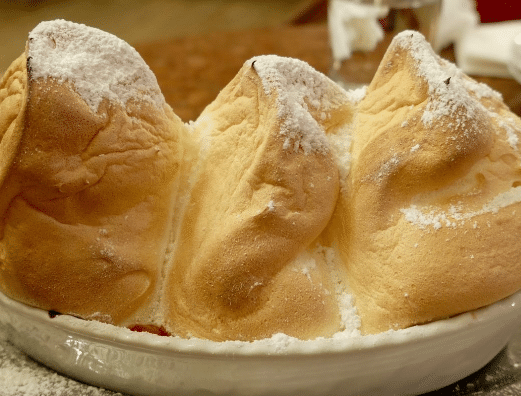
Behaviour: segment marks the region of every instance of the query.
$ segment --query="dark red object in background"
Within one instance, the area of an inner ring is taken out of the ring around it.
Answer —
[[[476,6],[477,10],[480,15],[480,19],[482,23],[496,22],[521,19],[521,1],[517,0],[476,0]]]
[[[480,15],[480,19],[483,23],[504,21],[521,19],[521,0],[475,0],[477,10]],[[308,23],[326,22],[327,14],[327,0],[318,0],[310,3],[307,8],[303,9],[301,13],[290,22],[297,25]],[[445,0],[448,1],[455,1],[453,0]]]

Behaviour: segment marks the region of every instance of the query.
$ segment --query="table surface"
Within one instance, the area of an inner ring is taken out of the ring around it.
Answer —
[[[209,35],[191,36],[170,40],[164,40],[134,45],[156,75],[160,86],[167,101],[178,115],[185,121],[195,120],[200,113],[235,76],[245,61],[255,56],[271,54],[297,58],[305,61],[321,73],[328,74],[331,63],[327,26],[323,24],[308,25],[230,32],[217,32]],[[477,80],[485,83],[502,93],[505,102],[516,114],[521,115],[521,86],[513,79],[473,76]],[[454,58],[452,49],[448,47],[440,54],[453,62]]]
[[[235,32],[229,32],[144,43],[135,46],[156,75],[167,101],[184,121],[195,120],[200,112],[216,97],[219,92],[236,74],[245,61],[256,55],[271,54],[298,58],[307,62],[316,69],[327,74],[330,64],[327,29],[324,24],[295,27],[285,27]],[[30,359],[11,345],[0,327],[0,396],[115,396],[120,394],[86,385],[61,376]],[[445,395],[477,395],[512,396],[521,394],[521,327],[505,349],[480,371],[440,391],[428,393],[430,396]],[[512,79],[474,77],[479,81],[487,83],[502,94],[505,101],[516,114],[521,115],[521,86]],[[449,47],[441,55],[452,60],[452,52]]]

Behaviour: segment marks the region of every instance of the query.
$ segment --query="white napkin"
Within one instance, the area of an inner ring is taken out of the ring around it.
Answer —
[[[353,51],[359,50],[366,51],[372,51],[376,46],[384,37],[384,32],[378,20],[386,16],[388,12],[388,7],[369,5],[346,1],[332,0],[329,5],[328,16],[328,25],[333,59],[336,62],[349,58]]]
[[[453,43],[455,43],[464,36],[466,32],[473,29],[479,22],[479,15],[476,10],[474,0],[443,0],[442,5],[441,12],[436,40],[435,50],[439,52],[442,49]]]
[[[479,25],[465,33],[455,44],[455,53],[458,66],[464,71],[469,74],[500,77],[512,77],[507,66],[512,53],[512,46],[515,36],[521,33],[521,21],[505,21],[507,22],[489,23]]]
[[[521,30],[521,21],[514,21],[494,23],[480,24],[474,0],[444,0],[440,20],[437,42],[437,51],[454,42],[456,62],[465,73],[484,76],[507,77],[511,76],[507,65],[511,56],[513,39]]]
[[[353,51],[359,50],[371,52],[384,37],[384,32],[378,20],[385,17],[389,11],[388,7],[359,3],[354,0],[350,1],[340,0],[330,0],[328,15],[328,23],[333,59],[339,61],[349,58]],[[438,51],[462,37],[466,30],[475,26],[479,21],[479,16],[476,11],[474,2],[470,0],[443,0],[440,18],[440,24],[436,40],[435,50]]]

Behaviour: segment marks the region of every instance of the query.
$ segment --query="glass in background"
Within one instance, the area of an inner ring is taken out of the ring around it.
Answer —
[[[413,30],[421,32],[436,49],[435,43],[441,11],[442,0],[329,0],[328,15],[328,21],[333,62],[331,66],[330,77],[348,89],[355,89],[370,83],[387,48],[395,35],[405,30]]]

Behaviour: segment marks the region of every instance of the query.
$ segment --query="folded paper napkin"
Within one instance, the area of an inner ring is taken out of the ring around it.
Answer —
[[[512,53],[512,48],[515,37],[521,33],[521,21],[508,21],[503,22],[484,24],[479,25],[465,33],[455,44],[456,61],[462,70],[469,74],[499,77],[511,77],[508,66]]]
[[[341,61],[350,57],[353,51],[372,51],[384,36],[384,32],[378,20],[388,15],[389,7],[377,4],[385,4],[389,2],[375,0],[374,4],[363,3],[359,0],[330,0],[328,15],[328,24],[331,43],[332,54],[334,61]],[[442,12],[436,42],[430,44],[438,51],[464,35],[466,30],[475,26],[479,21],[479,17],[471,0],[443,0]]]
[[[467,32],[472,30],[479,24],[479,14],[477,13],[474,0],[442,0],[442,6],[436,41],[434,48],[437,52],[453,43],[457,43]]]
[[[454,42],[456,61],[459,66],[466,74],[499,77],[510,77],[508,65],[512,55],[512,47],[515,36],[521,33],[521,21],[513,21],[494,23],[480,24],[474,1],[470,0],[444,0],[440,22],[438,38],[438,50]]]
[[[377,20],[386,16],[388,12],[388,7],[363,4],[353,1],[332,0],[329,5],[328,18],[328,23],[331,45],[333,60],[336,62],[341,61],[350,57],[353,51],[359,50],[364,51],[372,51],[384,36],[383,29]]]

